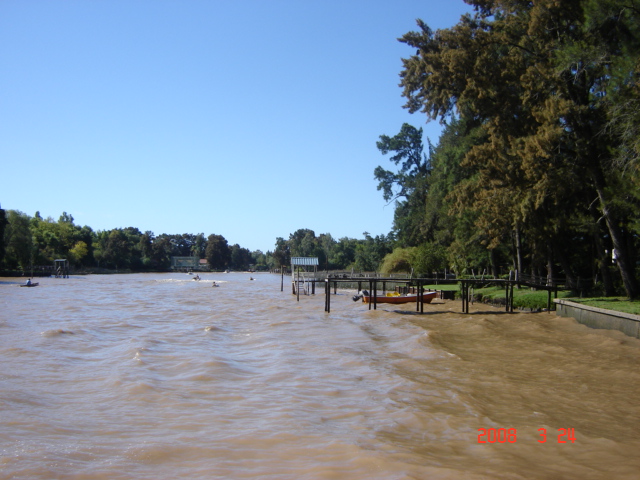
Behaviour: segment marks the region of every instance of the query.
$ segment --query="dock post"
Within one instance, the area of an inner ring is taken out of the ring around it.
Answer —
[[[462,312],[464,313],[468,313],[468,301],[467,303],[468,297],[468,288],[467,284],[465,280],[461,280],[461,292],[462,308]]]
[[[461,284],[462,296],[461,294],[462,306],[462,312],[465,313],[466,313],[465,301],[466,295],[466,286],[464,281],[462,281]]]
[[[325,313],[327,311],[327,307],[326,292],[326,279],[325,282],[325,297],[324,301],[325,305],[324,304],[324,309]]]
[[[510,282],[507,282],[505,285],[505,297],[506,311],[509,312],[510,296]]]
[[[330,282],[327,280],[325,280],[325,311],[330,314]]]
[[[375,280],[373,280],[373,290],[374,306],[374,310],[377,310],[377,281]]]
[[[510,290],[511,290],[510,295],[510,313],[513,313],[513,300],[514,294],[513,289],[513,285],[512,283]]]

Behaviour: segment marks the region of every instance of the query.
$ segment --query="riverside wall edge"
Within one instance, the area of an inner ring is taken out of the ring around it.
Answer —
[[[593,307],[562,299],[555,299],[556,309],[556,315],[564,317],[573,317],[580,323],[592,328],[601,329],[613,329],[618,330],[632,337],[640,339],[640,315],[636,315]]]

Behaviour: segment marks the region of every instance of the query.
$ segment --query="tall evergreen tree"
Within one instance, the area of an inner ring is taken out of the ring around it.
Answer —
[[[476,10],[475,16],[467,15],[453,28],[434,32],[423,22],[418,22],[421,31],[407,33],[401,40],[416,49],[416,54],[405,61],[401,76],[408,109],[412,112],[422,111],[431,119],[445,119],[456,113],[477,122],[487,136],[487,141],[473,147],[466,155],[462,164],[478,172],[455,187],[456,203],[475,210],[475,227],[489,249],[497,246],[510,231],[527,236],[532,255],[544,255],[548,245],[558,243],[566,217],[577,210],[589,211],[584,192],[589,189],[597,203],[615,251],[622,280],[629,297],[636,298],[639,294],[635,271],[635,246],[629,234],[629,213],[616,207],[620,202],[619,175],[612,170],[614,138],[607,128],[607,107],[601,103],[602,87],[611,81],[611,73],[606,64],[572,54],[568,46],[592,45],[597,41],[585,31],[584,0],[542,0],[533,2],[514,0],[467,0]]]

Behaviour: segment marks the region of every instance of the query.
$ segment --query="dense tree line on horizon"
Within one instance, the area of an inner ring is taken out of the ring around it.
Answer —
[[[318,257],[319,269],[328,271],[333,270],[352,270],[360,272],[377,272],[386,255],[393,251],[394,239],[392,235],[378,235],[374,237],[367,232],[363,233],[364,239],[357,239],[346,237],[335,240],[329,232],[317,236],[312,229],[302,228],[289,235],[288,241],[281,237],[277,237],[275,249],[271,254],[274,259],[275,266],[289,265],[291,257]]]
[[[236,244],[230,246],[224,236],[213,234],[207,237],[203,234],[156,235],[149,231],[143,232],[133,227],[96,231],[87,226],[81,227],[75,224],[72,216],[64,212],[57,221],[50,218],[42,218],[38,212],[32,217],[16,210],[0,211],[0,269],[29,271],[32,266],[51,266],[55,258],[67,258],[76,269],[97,269],[143,271],[166,271],[170,269],[172,256],[194,256],[200,259],[207,259],[212,269],[217,270],[231,269],[246,270],[250,268],[268,269],[268,256],[260,251],[252,252]]]
[[[400,40],[413,48],[416,53],[402,62],[401,83],[408,111],[424,113],[428,120],[439,120],[446,126],[437,146],[428,145],[428,153],[423,153],[422,130],[405,124],[395,137],[381,136],[377,148],[399,167],[395,173],[378,166],[373,173],[386,200],[397,202],[393,229],[398,241],[394,253],[400,265],[419,249],[441,253],[449,267],[460,273],[476,268],[499,274],[507,268],[542,276],[597,279],[603,294],[611,295],[624,290],[632,300],[639,296],[637,255],[640,230],[640,178],[638,174],[640,151],[640,6],[639,0],[465,0],[475,11],[450,28],[433,32],[425,22],[418,20],[419,31],[406,33]]]
[[[170,271],[172,256],[186,257],[191,256],[207,260],[212,270],[246,270],[251,267],[257,270],[271,270],[289,266],[291,256],[318,256],[322,269],[335,270],[355,269],[359,271],[376,271],[384,257],[392,251],[393,239],[384,235],[373,237],[366,232],[362,240],[345,237],[335,241],[330,234],[316,235],[311,229],[300,229],[290,235],[288,241],[277,237],[274,252],[251,251],[236,244],[230,246],[224,236],[213,233],[207,237],[203,234],[155,235],[149,231],[143,232],[133,227],[96,231],[87,226],[75,225],[73,216],[65,212],[56,221],[52,218],[42,218],[38,212],[32,217],[17,210],[0,211],[0,269],[29,272],[32,266],[52,266],[55,258],[67,258],[75,269],[91,271],[110,270],[143,272],[148,271]]]

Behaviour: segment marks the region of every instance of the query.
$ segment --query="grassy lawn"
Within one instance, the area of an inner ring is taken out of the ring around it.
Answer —
[[[450,291],[454,291],[459,292],[460,288],[460,285],[456,283],[457,284],[441,284],[437,285],[435,284],[429,285],[425,285],[424,288],[426,289],[437,290]]]
[[[513,302],[514,308],[523,308],[536,310],[539,309],[546,309],[548,305],[548,291],[535,291],[528,288],[514,288],[513,293]],[[506,301],[506,296],[504,287],[485,287],[487,288],[475,289],[473,292],[479,300],[483,301],[485,300],[498,302],[502,302]],[[558,298],[566,298],[570,296],[570,292],[558,292]],[[551,302],[555,298],[553,291],[551,297]]]
[[[570,301],[593,307],[633,314],[640,315],[640,301],[630,301],[623,297],[594,297],[580,298],[573,296],[576,293],[565,291],[558,291],[558,297]],[[515,308],[542,309],[547,309],[548,293],[545,291],[535,291],[528,288],[514,288],[514,297],[513,302]],[[475,289],[473,293],[481,300],[493,301],[500,303],[506,301],[505,289],[502,287],[485,287],[487,288]],[[459,285],[434,285],[430,288],[436,288],[439,290],[450,290],[459,291]],[[554,297],[552,292],[552,302]]]

